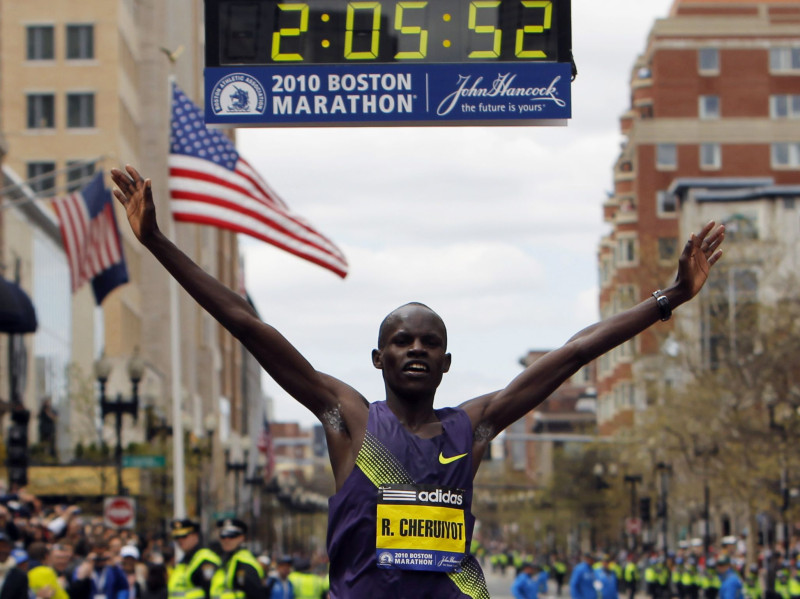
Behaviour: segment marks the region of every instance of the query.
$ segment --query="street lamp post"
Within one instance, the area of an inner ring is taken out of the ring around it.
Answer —
[[[135,423],[138,418],[138,406],[139,402],[138,387],[144,373],[144,362],[139,356],[137,347],[128,363],[128,374],[132,389],[131,398],[127,400],[123,399],[122,393],[117,393],[115,401],[110,401],[106,395],[106,385],[112,369],[112,364],[104,354],[94,363],[94,372],[100,388],[100,397],[101,417],[104,421],[108,414],[115,414],[115,430],[116,436],[115,459],[117,474],[117,494],[122,495],[126,494],[122,479],[122,418],[125,413],[131,414]]]
[[[659,514],[662,519],[662,536],[663,550],[665,557],[668,553],[668,486],[668,478],[672,469],[671,465],[660,461],[656,466],[656,470],[660,472],[660,479],[661,495],[659,509]]]
[[[709,474],[709,458],[717,455],[719,450],[716,442],[706,446],[701,446],[695,445],[694,451],[695,457],[702,457],[704,461],[703,469],[704,481],[704,505],[703,509],[704,527],[703,537],[704,557],[707,561],[709,557],[711,541],[710,522],[710,497]]]
[[[249,441],[247,437],[242,439],[234,437],[236,442],[233,448],[237,450],[232,452],[232,447],[226,447],[225,452],[225,463],[226,473],[234,472],[234,511],[238,514],[239,510],[240,488],[240,479],[241,473],[246,471],[248,462],[249,452]],[[231,460],[232,453],[236,453],[241,454],[233,456],[236,461]],[[238,461],[240,457],[242,461]]]
[[[251,488],[250,496],[252,504],[251,509],[247,510],[251,517],[250,526],[257,538],[261,538],[260,531],[262,500],[262,490],[265,485],[263,473],[266,465],[266,456],[260,452],[257,458],[255,471],[249,476],[245,476],[244,483]]]
[[[631,475],[626,474],[624,477],[624,482],[630,485],[630,514],[631,522],[636,521],[637,509],[637,496],[636,485],[642,482],[642,476],[637,474]],[[631,532],[631,548],[635,549],[637,545],[637,536],[635,532]]]
[[[779,489],[781,497],[781,525],[783,541],[785,549],[785,555],[789,555],[789,537],[787,516],[790,500],[786,454],[787,432],[786,426],[779,424],[776,420],[775,412],[778,402],[773,394],[769,394],[767,398],[767,406],[769,418],[769,429],[780,434],[781,438],[781,443],[780,464],[781,468]]]

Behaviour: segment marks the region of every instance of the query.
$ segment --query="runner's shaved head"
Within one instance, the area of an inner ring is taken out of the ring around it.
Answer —
[[[383,320],[379,328],[378,343],[378,349],[382,349],[385,345],[387,340],[387,333],[390,327],[403,317],[403,312],[410,308],[417,308],[425,310],[431,313],[440,323],[444,337],[445,347],[447,342],[447,334],[445,324],[440,316],[428,306],[420,302],[409,302],[400,306],[388,314]]]

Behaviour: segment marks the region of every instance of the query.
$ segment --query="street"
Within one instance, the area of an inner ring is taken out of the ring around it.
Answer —
[[[514,573],[513,568],[507,568],[504,576],[497,573],[493,573],[491,568],[488,564],[484,572],[488,588],[492,599],[512,599],[510,588],[514,578]]]

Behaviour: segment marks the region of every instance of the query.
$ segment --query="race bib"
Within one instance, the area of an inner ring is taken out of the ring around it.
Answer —
[[[386,568],[448,572],[458,571],[466,553],[465,494],[463,490],[433,485],[382,485],[378,490],[376,544],[377,567]]]

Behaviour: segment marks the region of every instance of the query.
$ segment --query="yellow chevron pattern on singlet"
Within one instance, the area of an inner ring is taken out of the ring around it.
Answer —
[[[369,480],[377,487],[390,484],[416,484],[399,460],[385,447],[375,435],[367,431],[362,446],[356,459],[356,464]],[[459,590],[473,599],[490,599],[490,597],[482,571],[471,555],[462,564],[461,571],[446,574]]]

